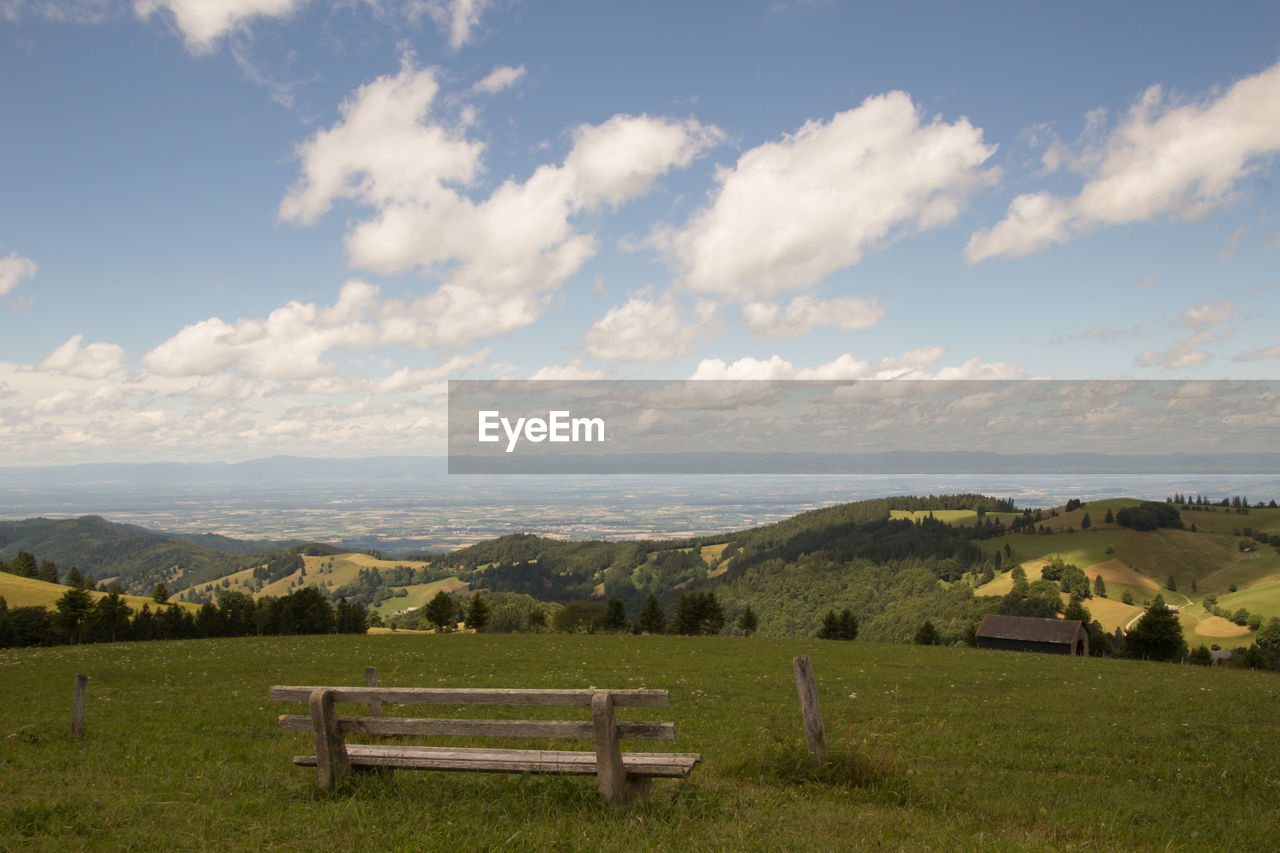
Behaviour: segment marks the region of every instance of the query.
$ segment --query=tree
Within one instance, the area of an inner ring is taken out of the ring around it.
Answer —
[[[1126,644],[1131,657],[1155,660],[1177,660],[1186,654],[1187,646],[1177,617],[1167,606],[1162,595],[1158,595],[1126,636]]]
[[[1081,530],[1088,529],[1092,526],[1092,523],[1089,512],[1085,512],[1082,517],[1080,524]]]
[[[1124,590],[1121,597],[1122,603],[1129,605],[1134,605],[1134,600],[1132,594],[1129,590]]]
[[[1108,508],[1104,520],[1105,523],[1110,524],[1114,523],[1115,519],[1112,509]]]
[[[370,623],[368,610],[365,604],[359,601],[349,601],[344,597],[339,600],[336,609],[336,625],[338,633],[347,634],[362,634],[366,632]]]
[[[85,588],[87,584],[76,566],[72,566],[68,571],[65,577],[65,582],[67,586]]]
[[[424,609],[424,615],[428,622],[433,625],[442,632],[449,630],[454,626],[454,619],[456,612],[456,606],[451,595],[443,590],[439,590]]]
[[[758,620],[756,615],[750,605],[746,605],[744,609],[741,613],[737,621],[736,626],[744,635],[750,635],[754,633],[758,626]]]
[[[56,565],[53,561],[47,560],[42,560],[37,571],[36,579],[55,584],[59,583],[58,570]]]
[[[625,606],[621,599],[613,595],[608,601],[605,615],[601,626],[605,631],[616,632],[623,632],[627,626]]]
[[[37,576],[38,567],[35,559],[33,555],[26,551],[19,551],[12,562],[9,567],[9,571],[14,574],[22,577],[33,578]]]
[[[927,619],[917,631],[914,638],[914,643],[920,645],[941,645],[941,638],[932,622]]]
[[[466,607],[465,626],[480,632],[489,622],[489,609],[482,595],[477,593],[471,596]]]
[[[1080,597],[1072,595],[1062,617],[1066,620],[1077,620],[1088,626],[1092,620],[1091,614],[1084,605]]]
[[[57,621],[59,626],[67,635],[70,642],[76,643],[80,641],[82,628],[94,607],[94,603],[89,593],[81,587],[71,587],[55,602],[58,616]]]
[[[162,582],[158,582],[153,589],[152,596],[153,601],[158,604],[163,604],[167,603],[169,597],[169,593],[166,585]]]
[[[654,594],[650,593],[647,598],[644,606],[636,623],[636,628],[639,633],[660,634],[664,632],[666,627],[666,617],[658,600]]]
[[[699,593],[690,593],[682,595],[678,602],[673,619],[674,628],[677,633],[689,635],[717,635],[723,627],[725,619],[722,607],[711,590]]]
[[[819,639],[855,640],[859,629],[858,621],[850,609],[845,609],[839,614],[834,609],[827,611],[817,635]]]
[[[94,633],[110,642],[114,642],[118,639],[127,636],[129,629],[130,608],[119,594],[112,592],[97,601],[92,619]]]
[[[1212,652],[1204,645],[1202,644],[1191,652],[1188,658],[1189,663],[1201,666],[1210,666],[1212,663]]]
[[[1094,594],[1099,597],[1107,597],[1105,582],[1101,574],[1100,574],[1095,577],[1093,588]]]
[[[1177,585],[1174,577],[1171,573],[1167,578],[1166,585],[1166,589],[1170,591],[1177,591]]]

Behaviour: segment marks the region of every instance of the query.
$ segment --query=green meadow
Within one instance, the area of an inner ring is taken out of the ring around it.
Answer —
[[[899,849],[966,850],[1089,849],[1158,850],[1270,849],[1280,828],[1280,680],[1273,674],[1128,661],[836,641],[612,635],[387,635],[250,638],[0,650],[0,691],[7,708],[0,726],[0,850],[344,850]],[[359,684],[366,665],[376,666],[386,686],[643,687],[670,689],[671,708],[620,710],[621,718],[672,719],[677,725],[676,751],[702,752],[704,760],[687,781],[657,780],[646,804],[624,808],[599,802],[593,778],[409,772],[359,778],[330,793],[316,788],[314,770],[292,766],[290,756],[310,751],[309,736],[279,731],[275,717],[304,710],[266,698],[271,684]],[[800,653],[812,657],[833,760],[818,771],[807,770],[791,660]],[[91,676],[85,739],[69,738],[72,678],[80,671]]]

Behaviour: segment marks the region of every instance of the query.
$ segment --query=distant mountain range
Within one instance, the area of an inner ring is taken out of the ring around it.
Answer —
[[[839,454],[725,452],[690,454],[503,454],[499,456],[381,456],[365,458],[318,458],[276,456],[235,463],[90,463],[62,466],[0,466],[0,482],[10,487],[99,486],[165,487],[175,485],[241,484],[270,482],[278,485],[389,482],[409,483],[445,476],[448,472],[494,474],[593,474],[597,473],[692,474],[756,473],[794,474],[1280,474],[1280,453],[1124,454],[1065,453],[1047,454],[1005,454],[977,451],[899,451]]]

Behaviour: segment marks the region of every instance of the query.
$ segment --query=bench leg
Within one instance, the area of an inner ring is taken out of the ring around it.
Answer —
[[[608,692],[596,692],[592,698],[592,708],[599,792],[608,801],[625,797],[627,790],[625,774],[623,769],[612,697]]]
[[[350,767],[344,741],[338,727],[338,721],[334,706],[333,690],[327,689],[317,689],[309,696],[309,705],[315,743],[317,761],[318,785],[322,788],[330,788],[349,771]]]

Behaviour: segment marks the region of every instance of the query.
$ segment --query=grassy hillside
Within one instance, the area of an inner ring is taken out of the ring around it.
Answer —
[[[0,597],[4,598],[8,607],[41,606],[53,609],[55,603],[67,590],[67,586],[17,576],[6,572],[0,572]],[[123,600],[135,611],[140,610],[145,603],[155,610],[157,604],[148,597],[124,595]],[[105,593],[91,591],[90,595],[95,602],[107,595]],[[199,608],[195,605],[177,601],[179,605],[193,612]]]
[[[964,649],[728,638],[383,634],[365,637],[257,638],[0,651],[0,695],[13,697],[0,730],[0,850],[229,849],[627,850],[638,849],[1226,850],[1272,848],[1280,802],[1279,720],[1280,681],[1274,675],[1114,660],[1079,659]],[[701,752],[705,760],[686,781],[657,780],[648,805],[629,809],[601,805],[590,778],[408,772],[363,778],[334,793],[318,791],[313,770],[292,766],[290,756],[310,750],[309,736],[278,731],[276,715],[302,709],[266,699],[270,684],[359,683],[364,665],[375,665],[388,686],[661,687],[671,689],[671,708],[622,710],[620,716],[675,720],[678,750]],[[790,660],[799,653],[812,656],[832,752],[849,757],[844,771],[808,780],[793,767],[803,743]],[[91,676],[85,741],[67,739],[72,676],[79,671]]]

